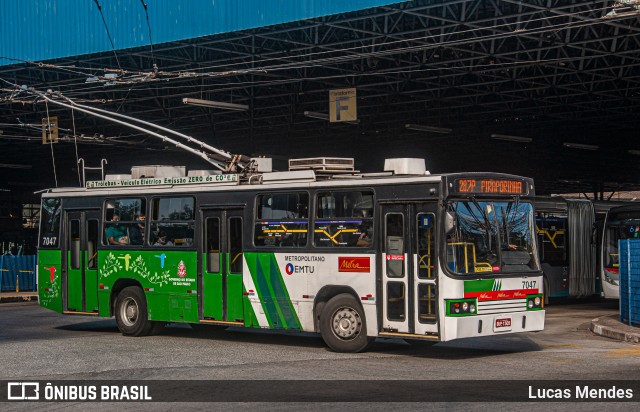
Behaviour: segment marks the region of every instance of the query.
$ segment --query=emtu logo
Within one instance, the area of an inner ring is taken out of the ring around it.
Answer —
[[[294,272],[294,265],[292,263],[288,263],[285,267],[286,274],[288,275],[292,275]]]

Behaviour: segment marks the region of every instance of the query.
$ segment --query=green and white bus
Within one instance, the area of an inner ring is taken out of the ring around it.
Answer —
[[[543,285],[536,244],[532,178],[493,173],[428,174],[421,159],[387,159],[384,172],[364,174],[343,166],[353,159],[322,158],[290,160],[291,171],[254,173],[250,176],[199,171],[185,175],[184,168],[140,168],[132,175],[107,176],[106,180],[87,182],[85,188],[57,188],[43,193],[38,260],[40,305],[63,314],[108,317],[114,316],[123,335],[142,336],[151,333],[155,326],[176,322],[287,330],[320,333],[328,346],[338,352],[362,352],[377,336],[440,341],[542,330],[544,326]]]

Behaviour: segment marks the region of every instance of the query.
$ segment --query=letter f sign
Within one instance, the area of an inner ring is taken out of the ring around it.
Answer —
[[[342,111],[346,111],[350,108],[347,104],[350,99],[348,96],[338,96],[340,97],[336,97],[335,104],[336,115],[337,121],[341,121],[342,119]]]
[[[329,110],[329,118],[330,122],[340,122],[357,121],[357,115],[356,90],[354,87],[349,89],[329,90],[329,97],[330,105]]]

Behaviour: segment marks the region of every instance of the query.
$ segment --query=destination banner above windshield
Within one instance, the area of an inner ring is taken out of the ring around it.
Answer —
[[[528,187],[527,182],[521,179],[470,178],[459,178],[454,181],[454,186],[452,192],[463,194],[486,194],[509,195],[528,195]]]
[[[86,182],[86,188],[90,189],[101,188],[124,187],[161,186],[186,185],[191,184],[199,185],[204,184],[238,183],[238,174],[221,174],[219,175],[197,176],[175,177],[141,178],[137,179],[117,180],[91,181]]]

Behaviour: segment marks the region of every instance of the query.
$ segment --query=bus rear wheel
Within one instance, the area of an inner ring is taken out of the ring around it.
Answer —
[[[130,286],[123,289],[118,295],[116,302],[115,316],[118,327],[124,336],[145,336],[149,334],[154,326],[153,322],[148,320],[147,303],[143,291],[138,287],[134,286]]]
[[[323,308],[320,318],[320,331],[323,339],[328,346],[333,350],[337,352],[359,352],[365,350],[369,345],[371,341],[367,336],[366,331],[366,323],[363,311],[358,301],[351,295],[344,293],[336,296],[329,300]]]

